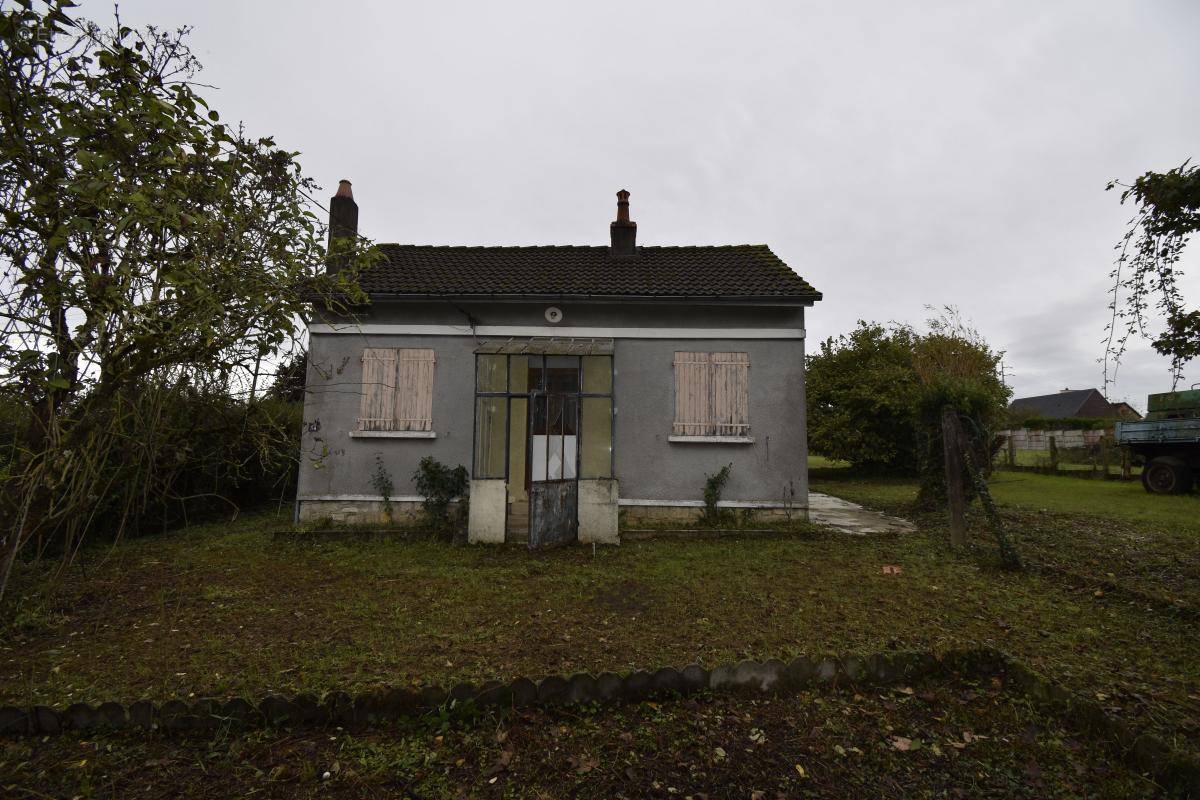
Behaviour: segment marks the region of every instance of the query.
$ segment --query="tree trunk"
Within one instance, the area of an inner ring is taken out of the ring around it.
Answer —
[[[966,542],[965,508],[966,502],[963,474],[961,427],[957,417],[957,412],[952,408],[945,408],[942,417],[943,450],[945,466],[947,496],[950,516],[950,544],[953,549],[958,550],[965,548]]]

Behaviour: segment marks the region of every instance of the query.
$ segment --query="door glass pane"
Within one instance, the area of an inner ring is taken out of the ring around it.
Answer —
[[[611,478],[612,448],[612,398],[582,398],[582,449],[580,455],[580,469],[582,478]]]
[[[510,357],[510,377],[509,392],[516,394],[529,392],[530,360],[528,356],[520,356],[514,355]]]
[[[507,397],[479,397],[477,401],[475,456],[474,473],[476,478],[505,478],[505,454]]]
[[[507,356],[494,354],[482,354],[477,356],[477,392],[502,392],[506,391]]]
[[[509,459],[508,480],[509,500],[516,502],[527,500],[526,484],[526,455],[528,443],[528,398],[512,398],[511,402],[511,415],[509,441]]]
[[[531,392],[537,392],[544,391],[544,356],[538,355],[526,356],[528,363],[528,371],[527,390]]]
[[[561,480],[564,476],[564,424],[565,420],[564,409],[564,397],[560,395],[547,395],[547,415],[546,468],[547,480]]]
[[[583,364],[583,393],[606,394],[611,393],[612,387],[611,356],[584,356],[582,360]]]
[[[575,393],[579,391],[579,356],[555,356],[546,356],[546,392],[558,392]]]

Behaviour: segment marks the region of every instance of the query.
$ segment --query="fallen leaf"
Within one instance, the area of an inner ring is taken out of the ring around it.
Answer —
[[[899,736],[893,736],[891,739],[892,746],[896,749],[902,751],[909,751],[912,747],[913,741],[907,737]]]
[[[902,573],[902,568],[898,565],[883,565],[882,570],[883,574],[897,575]]]
[[[805,768],[800,764],[795,764],[795,768],[800,778],[806,778],[807,774]]]

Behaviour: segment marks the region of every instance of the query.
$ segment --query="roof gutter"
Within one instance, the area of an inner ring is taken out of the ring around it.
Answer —
[[[720,305],[776,306],[810,306],[824,298],[820,292],[809,295],[733,296],[711,295],[606,295],[584,294],[469,294],[415,294],[368,292],[372,300],[380,300],[404,302],[419,302],[482,301],[508,303],[544,302],[557,301],[584,301],[600,303],[684,303]]]

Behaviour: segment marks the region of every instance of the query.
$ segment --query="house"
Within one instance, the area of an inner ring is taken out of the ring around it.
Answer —
[[[352,317],[311,323],[297,518],[374,521],[383,509],[380,474],[394,484],[388,500],[393,513],[415,513],[420,503],[411,479],[422,456],[470,467],[469,539],[474,542],[528,542],[531,547],[559,541],[617,543],[619,511],[629,520],[693,518],[700,512],[706,476],[732,464],[720,505],[766,515],[805,514],[808,498],[804,362],[805,310],[822,296],[764,245],[704,246],[639,246],[626,192],[620,191],[608,246],[469,247],[380,244],[383,258],[359,276],[372,303]],[[346,180],[331,200],[331,233],[356,236],[358,209]]]
[[[1054,394],[1015,399],[1011,403],[1009,409],[1013,414],[1028,418],[1059,419],[1074,418],[1112,419],[1122,415],[1117,407],[1109,402],[1099,390],[1093,389],[1074,390],[1064,389]]]
[[[1130,404],[1124,401],[1120,401],[1112,404],[1115,417],[1122,420],[1137,421],[1142,419],[1142,415]]]

